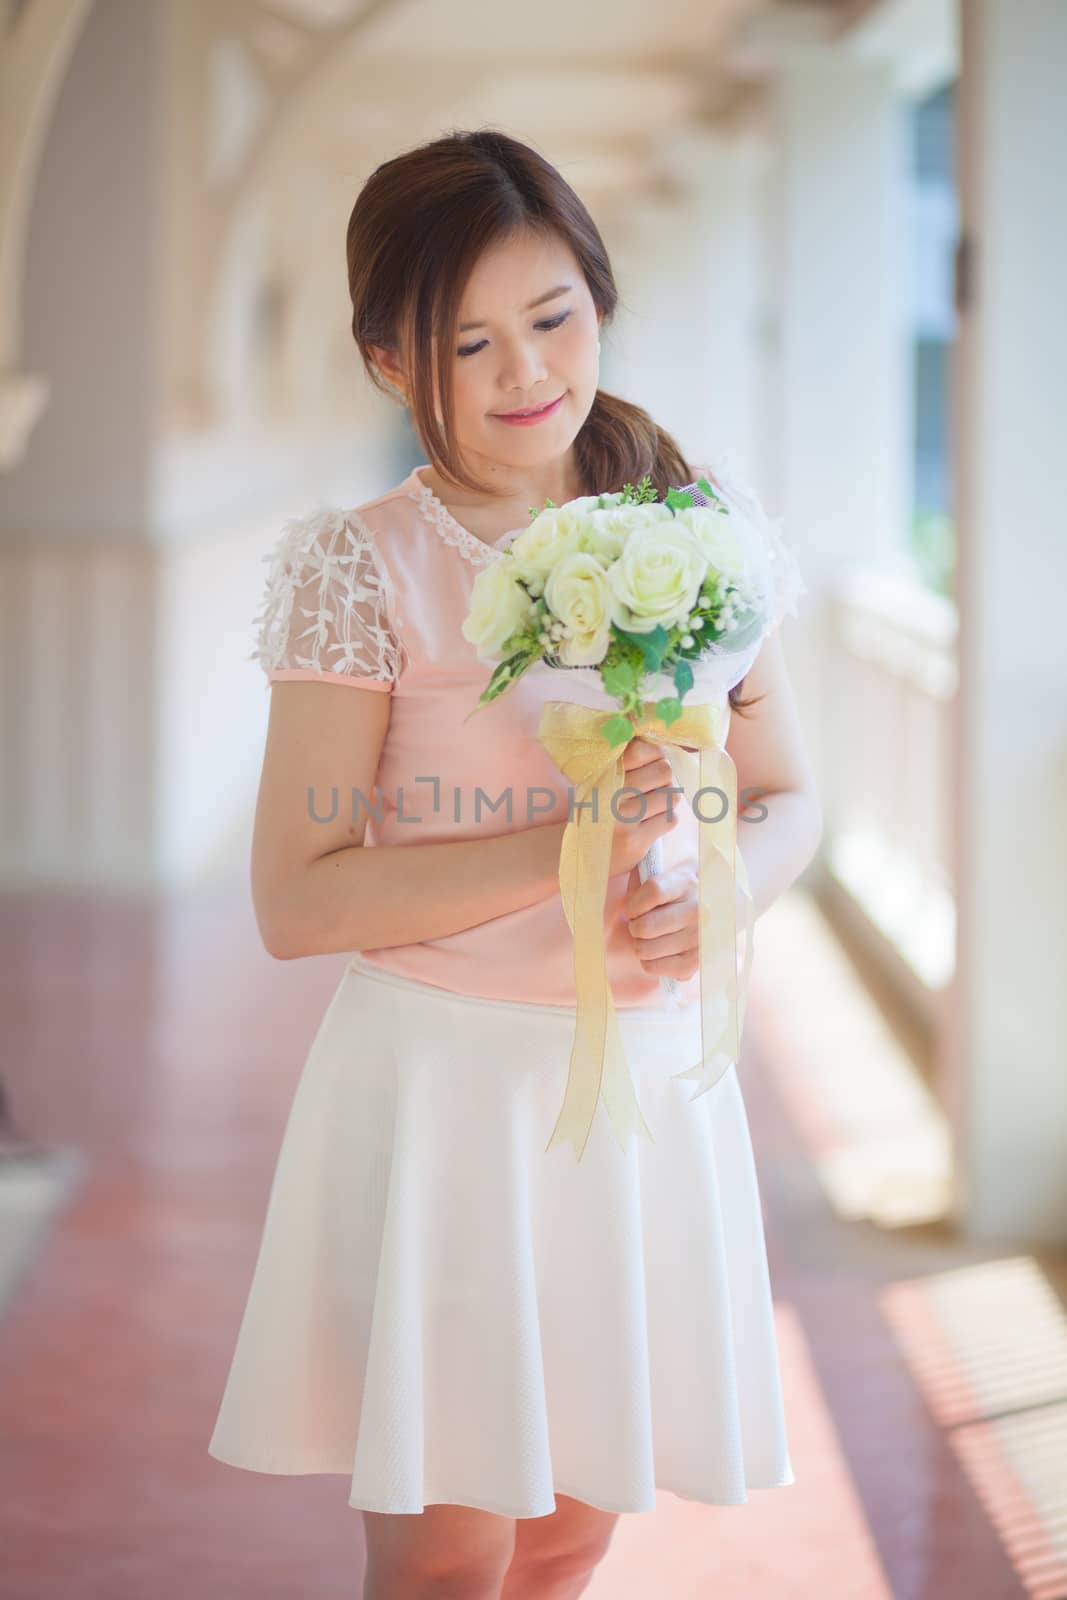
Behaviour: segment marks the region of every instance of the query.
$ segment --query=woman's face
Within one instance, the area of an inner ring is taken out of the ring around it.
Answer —
[[[523,468],[553,460],[567,452],[592,407],[598,384],[599,319],[587,283],[569,246],[555,236],[544,238],[525,232],[516,239],[485,252],[474,269],[462,299],[452,360],[455,435],[461,454],[477,469],[480,462]],[[536,409],[556,400],[561,401],[544,419],[524,426],[499,420],[502,413]]]

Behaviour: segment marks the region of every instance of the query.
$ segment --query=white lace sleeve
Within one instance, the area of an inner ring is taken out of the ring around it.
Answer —
[[[719,485],[727,501],[735,504],[745,517],[751,520],[762,536],[771,570],[771,590],[765,634],[773,633],[787,614],[797,616],[799,597],[809,592],[800,572],[794,552],[785,539],[782,518],[770,519],[754,488],[734,472],[727,458],[712,459],[708,467],[699,470]]]
[[[376,557],[372,532],[355,512],[329,508],[287,522],[275,547],[262,558],[271,563],[259,615],[257,646],[250,658],[258,660],[270,683],[289,679],[335,681],[373,690],[391,691],[405,663],[403,649],[394,625],[395,609],[389,575],[380,557]]]

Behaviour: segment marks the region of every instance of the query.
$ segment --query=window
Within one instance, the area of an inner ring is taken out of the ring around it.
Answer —
[[[910,235],[911,287],[909,323],[912,418],[912,478],[911,547],[921,576],[935,591],[951,596],[954,587],[955,549],[950,458],[950,363],[957,321],[953,293],[954,254],[959,224],[953,165],[954,96],[951,84],[912,104],[908,113],[911,139],[910,192],[911,231]]]

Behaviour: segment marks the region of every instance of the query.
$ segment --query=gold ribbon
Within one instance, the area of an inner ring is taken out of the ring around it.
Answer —
[[[624,745],[611,746],[600,731],[608,714],[568,702],[550,700],[543,705],[537,737],[574,788],[572,811],[562,838],[559,875],[564,910],[574,938],[576,1025],[564,1102],[545,1153],[559,1143],[572,1142],[581,1161],[599,1100],[603,1099],[613,1129],[624,1151],[631,1132],[655,1142],[639,1107],[625,1056],[607,973],[604,915],[615,820],[611,798],[625,784]],[[724,744],[730,712],[729,702],[689,707],[667,728],[655,714],[653,702],[645,702],[640,717],[632,718],[636,733],[666,747],[699,827],[698,888],[701,1060],[673,1076],[700,1082],[692,1101],[714,1086],[737,1060],[752,956],[753,903],[744,862],[737,847],[737,773]],[[742,890],[743,968],[738,974],[737,886]],[[722,792],[697,796],[697,790]],[[717,802],[720,816],[710,814]]]

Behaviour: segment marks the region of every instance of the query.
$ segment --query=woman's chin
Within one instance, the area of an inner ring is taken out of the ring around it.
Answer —
[[[543,462],[557,461],[571,449],[580,431],[583,419],[575,423],[572,413],[562,420],[554,419],[546,425],[529,428],[498,425],[488,418],[479,449],[490,459],[505,464],[513,464],[528,468]]]

